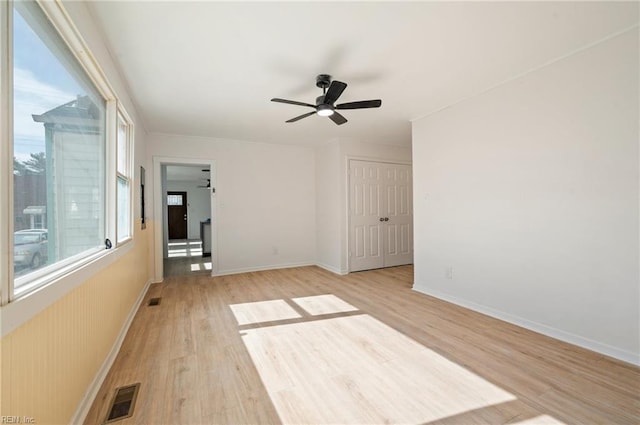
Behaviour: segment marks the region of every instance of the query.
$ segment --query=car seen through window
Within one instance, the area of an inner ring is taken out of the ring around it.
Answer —
[[[16,275],[20,275],[30,270],[37,269],[46,264],[48,258],[47,229],[28,229],[14,232],[14,266]]]

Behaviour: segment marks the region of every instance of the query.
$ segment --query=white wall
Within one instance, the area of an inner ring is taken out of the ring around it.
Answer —
[[[347,201],[348,190],[347,186],[348,182],[347,176],[348,162],[350,158],[366,159],[374,161],[411,163],[411,147],[404,147],[367,144],[352,140],[337,140],[316,149],[317,223],[317,264],[336,273],[346,274],[348,270]]]
[[[341,203],[341,176],[345,171],[341,168],[340,153],[340,147],[338,142],[332,142],[316,149],[316,259],[317,265],[337,273],[341,273],[341,220],[344,214],[340,209]]]
[[[215,160],[217,165],[217,239],[218,257],[214,257],[220,274],[315,263],[315,165],[313,148],[216,139],[165,135],[149,135],[149,157],[175,157],[208,160]]]
[[[187,226],[189,239],[200,239],[200,222],[210,218],[210,190],[199,187],[197,186],[207,184],[200,181],[190,181],[168,180],[166,187],[166,191],[183,191],[187,193]]]
[[[415,288],[568,341],[631,362],[640,363],[639,212],[638,35],[637,28],[414,123],[413,136],[415,239]],[[447,279],[446,269],[453,268],[453,279]]]

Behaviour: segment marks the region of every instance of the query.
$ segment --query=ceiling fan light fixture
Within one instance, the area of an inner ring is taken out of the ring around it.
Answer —
[[[329,116],[333,115],[334,112],[330,105],[322,104],[317,106],[317,114],[321,116]]]
[[[323,94],[317,97],[314,104],[278,98],[272,98],[271,101],[275,102],[312,108],[314,110],[285,121],[287,123],[292,123],[311,116],[316,115],[327,117],[337,125],[341,125],[346,123],[347,119],[336,110],[377,108],[381,106],[381,99],[372,100],[358,101],[336,104],[336,102],[346,88],[348,84],[335,80],[331,81],[331,76],[326,74],[319,74],[316,80],[316,86],[322,89]]]

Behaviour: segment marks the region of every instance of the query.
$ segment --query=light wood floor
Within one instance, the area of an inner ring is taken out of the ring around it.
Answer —
[[[118,424],[215,424],[311,423],[536,424],[640,424],[640,369],[412,291],[413,267],[406,266],[340,276],[312,267],[215,277],[196,275],[168,278],[163,283],[152,285],[146,297],[163,297],[160,306],[148,307],[145,302],[136,315],[121,350],[87,417],[86,424],[102,424],[115,387],[141,382],[134,415]]]

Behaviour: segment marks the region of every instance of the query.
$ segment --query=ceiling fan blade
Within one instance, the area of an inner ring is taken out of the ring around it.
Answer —
[[[331,83],[324,98],[324,103],[329,104],[333,104],[340,96],[347,86],[347,84],[339,81],[334,80]]]
[[[294,105],[312,107],[310,108],[315,108],[315,105],[314,105],[307,103],[300,102],[289,100],[277,98],[275,98],[271,99],[272,102],[276,102]]]
[[[293,118],[286,121],[286,123],[290,123],[295,122],[302,119],[310,116],[316,114],[316,113],[317,112],[313,111]]]
[[[335,109],[343,110],[348,109],[376,108],[381,106],[381,99],[373,100],[359,101],[351,102],[340,104],[335,106]]]
[[[328,117],[336,124],[339,125],[341,125],[347,122],[347,119],[336,111],[334,111],[334,113]]]

